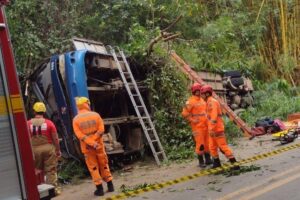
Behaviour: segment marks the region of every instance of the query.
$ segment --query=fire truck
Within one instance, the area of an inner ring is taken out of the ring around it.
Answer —
[[[0,138],[1,136],[0,145],[0,200],[7,200],[17,199],[26,200],[36,200],[40,199],[44,200],[51,199],[54,193],[53,187],[45,184],[39,185],[35,173],[33,158],[33,155],[30,143],[23,102],[15,66],[5,14],[4,7],[10,2],[7,0],[0,0]]]

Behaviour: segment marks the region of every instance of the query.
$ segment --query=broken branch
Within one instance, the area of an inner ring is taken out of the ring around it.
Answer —
[[[168,30],[174,26],[182,17],[182,15],[178,16],[175,20],[176,21],[174,21],[166,28],[161,31],[164,32]]]

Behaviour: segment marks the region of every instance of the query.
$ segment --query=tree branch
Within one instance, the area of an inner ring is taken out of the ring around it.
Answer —
[[[182,15],[178,16],[175,20],[175,21],[172,22],[169,26],[162,30],[162,32],[164,32],[168,30],[174,26],[182,17]]]
[[[173,39],[176,38],[182,34],[180,33],[170,33],[166,31],[168,30],[174,26],[182,17],[182,15],[181,15],[177,17],[169,26],[164,29],[160,31],[160,35],[151,40],[148,46],[147,54],[148,56],[152,53],[154,45],[160,41],[161,40],[163,40],[165,42]]]

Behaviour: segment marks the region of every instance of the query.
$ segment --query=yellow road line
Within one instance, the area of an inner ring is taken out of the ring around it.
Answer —
[[[270,185],[271,182],[284,176],[288,176],[287,175],[300,169],[300,166],[295,166],[297,167],[292,168],[280,173],[270,177],[269,178],[264,180],[260,183],[256,183],[253,185],[243,188],[240,189],[226,195],[216,200],[230,200],[234,198],[244,194],[248,192],[257,191],[256,189],[259,188],[263,187],[266,185]],[[240,197],[239,199],[241,199]]]
[[[285,147],[266,153],[258,155],[245,159],[233,164],[224,164],[222,165],[224,166],[213,169],[206,169],[188,176],[184,176],[180,178],[173,180],[167,181],[149,186],[141,189],[134,190],[134,191],[125,192],[109,197],[103,199],[105,200],[115,200],[124,199],[130,197],[136,196],[143,193],[151,191],[156,190],[173,185],[184,182],[203,176],[217,173],[231,168],[235,166],[253,162],[259,160],[267,158],[287,151],[300,147],[300,144],[294,144],[289,146]]]
[[[296,175],[290,176],[285,179],[279,181],[269,185],[265,187],[260,190],[259,190],[247,195],[247,197],[242,197],[239,199],[246,200],[250,200],[262,195],[277,188],[290,182],[296,179],[300,178],[300,173],[299,173]]]

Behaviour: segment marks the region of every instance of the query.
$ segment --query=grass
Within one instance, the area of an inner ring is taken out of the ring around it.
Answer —
[[[255,104],[253,108],[250,108],[245,112],[241,115],[244,120],[248,122],[248,124],[254,125],[257,120],[265,117],[278,118],[282,120],[286,120],[288,115],[296,112],[300,112],[300,98],[297,96],[299,88],[293,88],[283,84],[281,80],[279,80],[272,83],[266,83],[260,86],[260,90],[256,91],[253,95],[255,100]]]
[[[86,167],[83,163],[73,160],[64,160],[59,163],[58,172],[58,178],[60,183],[67,184],[71,183],[74,184],[79,184],[81,179],[82,179],[89,176],[89,173]]]

